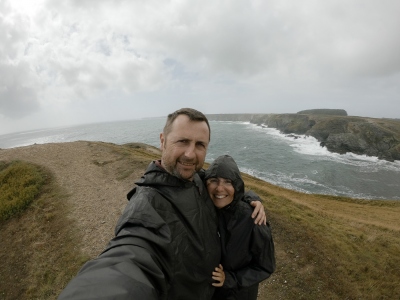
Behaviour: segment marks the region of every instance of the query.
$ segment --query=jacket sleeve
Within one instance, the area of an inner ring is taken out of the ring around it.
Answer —
[[[247,191],[246,191],[243,198],[242,197],[242,201],[246,202],[246,203],[250,204],[250,202],[255,201],[260,201],[261,203],[261,198],[254,192],[250,190],[249,190]]]
[[[147,200],[148,195],[142,195],[139,191],[128,204],[117,225],[115,238],[111,240],[105,251],[96,258],[86,263],[76,276],[61,293],[58,299],[155,299],[166,299],[168,287],[168,265],[161,258],[160,253],[165,252],[166,246],[169,242],[169,230],[165,223]],[[167,257],[169,253],[164,253]]]
[[[226,288],[237,288],[244,287],[246,288],[258,283],[270,277],[275,270],[275,256],[274,245],[270,228],[268,222],[267,225],[257,226],[259,225],[253,227],[251,245],[249,250],[252,256],[252,262],[245,267],[234,271],[227,271],[225,274],[226,278],[223,287]]]

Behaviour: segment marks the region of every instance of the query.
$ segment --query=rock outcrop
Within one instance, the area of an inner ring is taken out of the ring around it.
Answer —
[[[373,156],[389,161],[400,160],[400,119],[379,119],[362,117],[346,116],[338,116],[314,114],[296,114],[229,114],[207,115],[209,120],[226,121],[245,121],[278,129],[283,133],[288,134],[298,134],[316,137],[322,147],[326,147],[329,151],[343,154],[349,152],[362,155]]]
[[[305,114],[324,115],[328,115],[335,116],[333,115],[340,116],[347,116],[347,112],[345,110],[341,109],[312,109],[308,110],[303,110],[296,113],[299,114]]]

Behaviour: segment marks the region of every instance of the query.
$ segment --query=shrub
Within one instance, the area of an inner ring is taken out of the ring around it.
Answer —
[[[20,161],[15,161],[5,166],[3,164],[0,172],[0,221],[6,220],[24,211],[38,195],[44,182],[44,176],[38,167],[32,164]]]

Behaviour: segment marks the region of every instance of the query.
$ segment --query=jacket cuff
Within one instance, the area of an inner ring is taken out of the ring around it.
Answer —
[[[262,202],[260,197],[257,194],[250,190],[249,190],[247,191],[246,191],[242,200],[243,201],[249,204],[250,204],[250,202],[254,201],[258,201]]]
[[[225,271],[224,269],[225,275],[225,279],[224,283],[222,287],[228,289],[237,288],[237,284],[236,279],[234,273],[233,273],[229,271]]]

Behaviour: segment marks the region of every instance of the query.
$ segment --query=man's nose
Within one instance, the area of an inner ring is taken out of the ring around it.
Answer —
[[[194,158],[195,156],[195,145],[193,144],[189,144],[187,148],[186,147],[185,156],[189,158]]]

